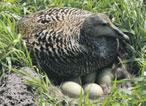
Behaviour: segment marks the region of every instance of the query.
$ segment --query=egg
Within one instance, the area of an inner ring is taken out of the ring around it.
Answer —
[[[95,83],[92,83],[85,85],[84,90],[86,95],[89,95],[89,98],[92,99],[96,99],[101,96],[103,95],[103,91],[100,85],[99,85]]]
[[[99,75],[97,79],[98,79],[98,83],[102,88],[104,92],[104,94],[107,94],[111,92],[112,85],[113,77],[114,77],[112,71],[112,69],[108,68],[106,69],[104,69],[102,73]]]
[[[68,82],[64,82],[61,86],[62,93],[72,98],[79,98],[80,96],[80,95],[84,94],[83,88],[77,83],[76,83],[72,81],[66,81]]]

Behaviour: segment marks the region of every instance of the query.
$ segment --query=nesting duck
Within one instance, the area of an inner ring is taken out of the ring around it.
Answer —
[[[89,74],[93,72],[97,72],[101,69],[110,65],[114,63],[118,55],[119,41],[125,41],[129,37],[122,32],[115,26],[113,24],[110,20],[105,14],[99,13],[94,13],[87,11],[75,8],[51,8],[49,9],[40,11],[22,18],[18,23],[18,28],[19,32],[23,35],[23,38],[27,45],[29,50],[30,50],[33,61],[48,73],[48,75],[63,79],[74,78],[79,76],[83,76]]]

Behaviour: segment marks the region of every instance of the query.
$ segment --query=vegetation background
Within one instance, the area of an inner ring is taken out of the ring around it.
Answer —
[[[132,46],[129,45],[132,50],[132,54],[130,59],[123,62],[136,62],[140,67],[141,74],[139,78],[135,78],[131,81],[135,86],[130,90],[124,90],[120,91],[115,87],[117,83],[116,79],[112,91],[104,100],[100,101],[102,106],[146,106],[146,78],[144,77],[144,73],[146,70],[146,1],[142,0],[1,0],[0,3],[0,64],[1,76],[5,70],[12,70],[26,75],[28,74],[19,71],[13,66],[13,62],[22,64],[26,66],[33,67],[32,62],[26,47],[22,40],[22,36],[17,32],[16,23],[19,18],[35,12],[36,11],[53,7],[74,7],[83,9],[95,12],[103,12],[107,14],[112,19],[113,23],[121,29],[130,36],[130,42]],[[25,82],[31,85],[39,95],[39,98],[36,98],[36,102],[37,102],[39,106],[47,106],[48,103],[52,103],[54,105],[59,105],[59,101],[54,97],[50,97],[48,87],[50,86],[50,82],[46,74],[36,68],[35,67],[40,76],[37,80],[34,78]],[[87,106],[92,106],[93,104],[87,99],[84,105]],[[83,105],[80,100],[79,105]],[[123,83],[128,80],[122,80]]]

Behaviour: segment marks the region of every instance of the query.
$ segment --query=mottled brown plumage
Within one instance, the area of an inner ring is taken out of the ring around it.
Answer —
[[[118,46],[118,40],[126,40],[128,37],[121,32],[118,28],[114,26],[108,17],[104,14],[98,13],[94,13],[87,11],[79,9],[73,8],[51,8],[49,9],[40,11],[28,16],[23,18],[18,22],[18,26],[19,32],[23,35],[23,39],[24,39],[28,47],[31,52],[35,62],[41,66],[47,73],[53,73],[57,76],[65,77],[67,78],[71,78],[88,74],[92,72],[98,71],[98,70],[108,66],[114,62],[117,56]]]

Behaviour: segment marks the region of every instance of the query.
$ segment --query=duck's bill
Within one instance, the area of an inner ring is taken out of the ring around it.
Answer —
[[[118,32],[118,37],[123,40],[129,41],[129,39],[128,35],[124,34],[119,28],[114,25],[112,25],[112,27],[114,30],[114,32],[115,30],[117,34]]]

